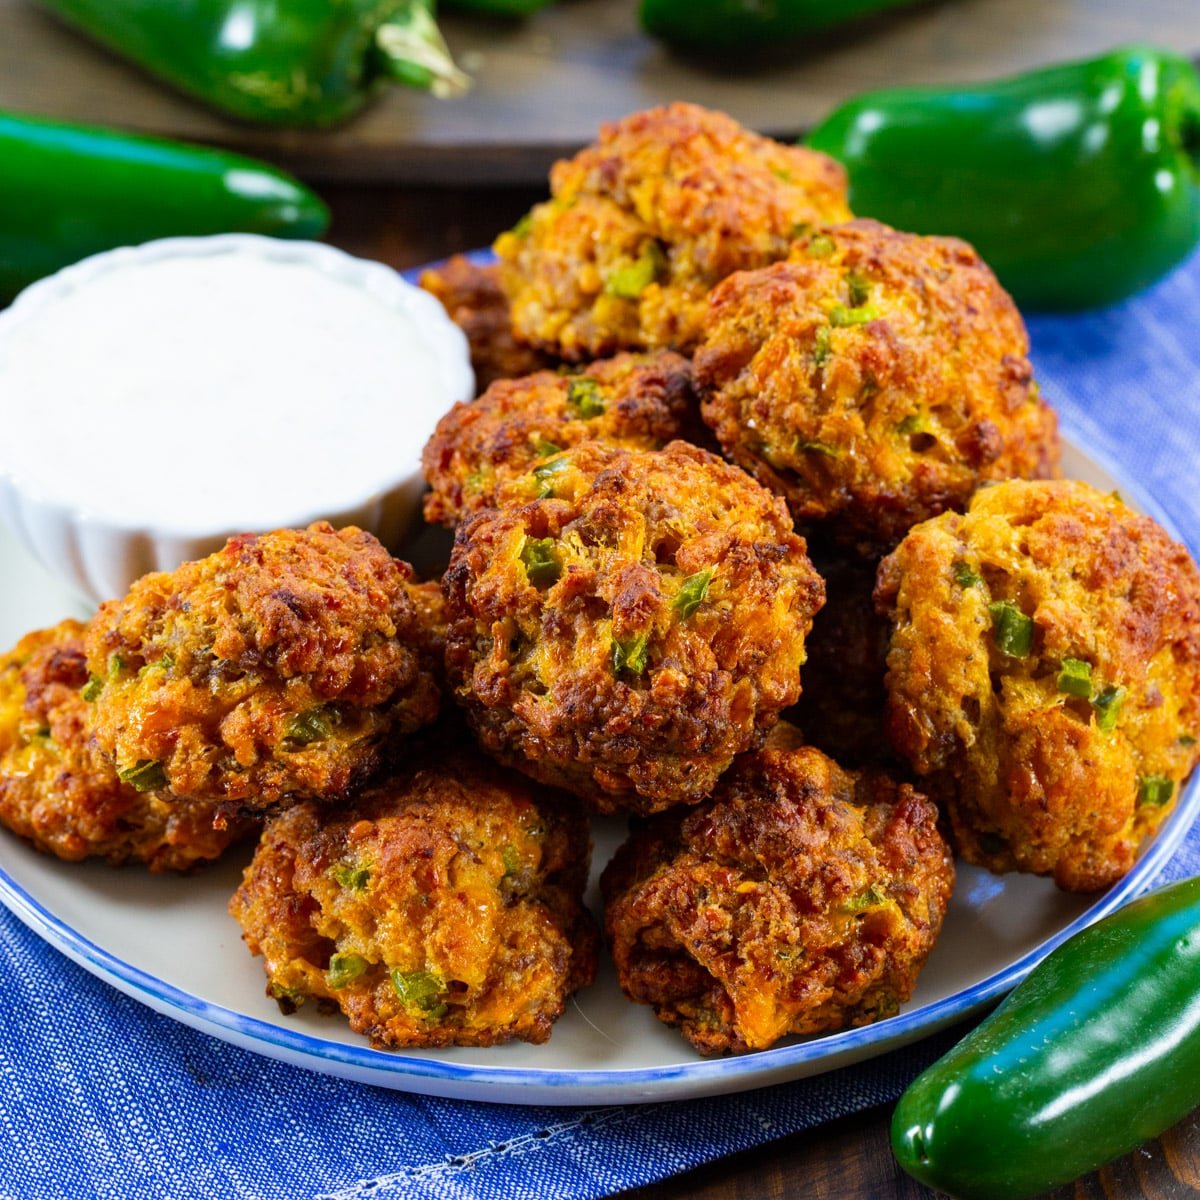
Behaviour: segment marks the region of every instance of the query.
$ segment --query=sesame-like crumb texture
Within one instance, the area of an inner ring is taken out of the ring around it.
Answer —
[[[784,145],[750,132],[728,116],[690,104],[678,103],[637,113],[601,127],[597,141],[569,160],[557,162],[551,172],[551,197],[495,242],[503,286],[512,302],[512,323],[519,339],[568,359],[581,360],[625,349],[673,349],[687,353],[697,342],[707,291],[733,271],[762,266],[786,256],[791,240],[811,224],[848,220],[845,170],[831,158],[806,148]]]
[[[593,981],[599,937],[580,899],[588,871],[589,843],[586,821],[571,803],[460,748],[449,762],[417,766],[363,793],[350,808],[332,815],[306,801],[272,818],[229,906],[252,953],[263,956],[269,993],[287,1013],[308,1001],[340,1008],[354,1029],[380,1047],[488,1046],[514,1039],[544,1043],[571,993]]]
[[[94,728],[97,742],[122,771],[158,770],[176,795],[262,810],[294,798],[343,798],[375,770],[393,740],[435,719],[440,695],[434,671],[439,638],[423,623],[433,601],[414,603],[410,567],[393,559],[372,534],[318,523],[307,529],[238,536],[210,557],[137,580],[126,597],[104,604],[87,630],[88,668],[96,683]]]
[[[627,448],[656,449],[701,428],[689,361],[671,352],[650,355],[623,354],[591,364],[581,372],[566,374],[548,371],[494,384],[474,402],[457,404],[439,422],[423,453],[423,469],[431,490],[425,498],[425,517],[430,521],[453,526],[465,516],[504,499],[525,503],[551,491],[561,452],[591,438]]]
[[[661,451],[622,451],[587,442],[567,453],[552,496],[520,507],[483,511],[460,527],[445,582],[451,617],[447,648],[447,678],[487,751],[545,782],[571,790],[604,813],[624,808],[646,813],[704,798],[736,754],[752,748],[799,693],[805,638],[825,592],[782,503],[738,469],[697,448],[677,441]]]
[[[121,781],[112,764],[96,747],[90,737],[91,706],[83,695],[89,681],[83,649],[84,626],[70,619],[53,628],[28,634],[0,662],[0,823],[41,850],[68,861],[100,857],[112,864],[142,863],[152,872],[183,871],[215,858],[249,830],[247,821],[221,821],[213,805],[180,801],[161,788],[145,789]]]
[[[734,276],[714,291],[705,321],[705,339],[694,360],[704,415],[726,454],[787,500],[798,522],[819,524],[846,542],[890,549],[911,525],[949,509],[961,510],[982,481],[1057,476],[1060,452],[1056,419],[1033,383],[1026,330],[1014,304],[976,253],[961,240],[903,234],[871,220],[858,220],[809,233],[794,245],[789,261]]]
[[[1184,547],[1173,542],[1157,523],[1081,482],[1006,482],[979,492],[965,515],[949,514],[916,527],[881,565],[876,600],[893,622],[887,673],[889,734],[896,748],[947,805],[958,850],[964,860],[998,871],[1019,870],[1053,876],[1060,887],[1081,892],[1102,889],[1129,871],[1144,840],[1162,824],[1195,762],[1200,731],[1200,575]]]
[[[699,808],[663,814],[632,834],[602,875],[606,931],[622,989],[706,1054],[765,1049],[787,1035],[825,1033],[886,1018],[911,996],[918,975],[940,931],[954,881],[953,857],[937,828],[937,808],[921,794],[878,773],[844,771],[813,747],[801,746],[781,724],[762,751],[742,758]]]

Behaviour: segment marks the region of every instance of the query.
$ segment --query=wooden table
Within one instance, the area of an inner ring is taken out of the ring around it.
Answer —
[[[840,35],[759,77],[707,68],[698,72],[637,36],[629,0],[570,0],[522,30],[482,29],[460,20],[447,21],[450,37],[481,79],[474,99],[454,110],[418,96],[396,94],[345,129],[319,135],[267,133],[232,124],[168,94],[37,14],[26,0],[0,0],[0,104],[185,136],[264,154],[318,181],[335,214],[330,240],[347,250],[404,268],[487,243],[544,195],[544,168],[553,157],[587,140],[597,120],[677,96],[721,106],[766,132],[797,133],[843,96],[867,86],[919,79],[975,78],[1134,40],[1154,40],[1194,55],[1200,48],[1200,17],[1194,0],[939,0],[904,19],[886,18],[863,35]],[[813,1200],[917,1200],[935,1195],[899,1172],[888,1149],[888,1111],[877,1108],[627,1195],[630,1200],[762,1200],[779,1197]],[[1055,1195],[1057,1200],[1176,1200],[1200,1196],[1200,1109],[1158,1140]]]

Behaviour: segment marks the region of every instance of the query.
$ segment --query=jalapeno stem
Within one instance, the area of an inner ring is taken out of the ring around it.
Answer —
[[[454,62],[427,0],[412,0],[406,11],[398,14],[379,28],[375,36],[372,63],[377,73],[412,87],[426,89],[439,98],[451,98],[465,93],[473,82]]]

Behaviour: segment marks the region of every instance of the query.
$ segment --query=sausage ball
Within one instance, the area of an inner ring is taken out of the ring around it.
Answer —
[[[702,799],[738,753],[753,747],[799,693],[806,634],[825,593],[782,504],[738,469],[695,447],[678,441],[657,452],[616,450],[588,442],[565,454],[553,496],[519,507],[483,511],[460,527],[445,582],[451,615],[446,658],[448,680],[487,751],[542,781],[575,792],[602,813],[628,809],[645,813]]]
[[[873,221],[861,220],[809,233],[797,242],[788,261],[728,279],[712,295],[695,364],[705,417],[726,455],[787,500],[798,522],[823,526],[843,541],[888,549],[914,524],[948,509],[962,509],[980,483],[1012,477],[1039,478],[1057,476],[1060,451],[1055,414],[1041,399],[1032,377],[1025,326],[1012,301],[974,251],[962,241],[900,233]]]
[[[99,856],[114,866],[134,862],[144,864],[153,872],[182,871],[215,858],[247,831],[247,822],[218,820],[214,806],[180,801],[161,789],[147,789],[136,775],[126,783],[90,740],[89,679],[83,647],[84,626],[70,619],[53,628],[27,635],[0,662],[0,823],[41,850],[71,862]]]
[[[678,1028],[702,1054],[765,1049],[784,1036],[821,1034],[891,1016],[912,993],[916,978],[939,933],[954,881],[953,857],[937,828],[937,808],[908,784],[897,784],[884,774],[848,772],[780,726],[760,753],[743,756],[701,807],[661,815],[633,833],[604,871],[605,926],[620,984],[631,1001],[650,1005],[659,1019]]]
[[[873,600],[876,562],[838,554],[826,545],[815,550],[810,542],[810,554],[826,588],[826,603],[816,616],[806,643],[807,658],[803,671],[804,689],[797,705],[788,711],[786,718],[803,730],[805,740],[845,766],[855,767],[871,765],[890,768],[895,763],[885,733],[885,677],[890,625],[876,611]]]
[[[340,1008],[356,1032],[367,1035],[376,1047],[491,1045],[514,1039],[544,1043],[571,993],[593,980],[598,937],[580,899],[588,870],[589,842],[586,821],[570,803],[460,747],[436,765],[428,761],[362,793],[349,808],[331,814],[312,801],[294,806],[271,819],[230,907],[252,953],[263,956],[270,994],[289,1013],[310,999]]]
[[[513,335],[509,301],[500,283],[498,263],[478,263],[463,255],[456,255],[440,266],[428,269],[420,275],[419,285],[438,299],[453,322],[460,327],[467,339],[478,393],[495,381],[527,375],[553,365],[549,356],[516,341]]]
[[[562,451],[590,438],[629,448],[657,449],[700,426],[689,362],[676,354],[664,352],[654,355],[624,354],[592,364],[579,373],[566,375],[546,370],[517,380],[497,382],[473,403],[458,404],[441,419],[423,453],[423,469],[431,490],[425,500],[425,519],[452,526],[471,513],[495,505],[507,485],[519,477],[528,477],[512,498],[528,502],[547,491]]]
[[[550,175],[551,197],[495,242],[517,338],[576,362],[626,349],[672,349],[687,353],[698,341],[707,291],[733,271],[763,266],[786,256],[791,239],[810,224],[847,220],[846,171],[832,159],[806,148],[784,145],[749,132],[728,116],[678,102],[603,125],[597,141],[569,160],[557,162]]]
[[[1093,891],[1113,883],[1130,869],[1144,840],[1161,824],[1198,757],[1200,726],[1200,575],[1188,554],[1153,521],[1081,482],[1011,482],[978,492],[965,515],[949,514],[915,527],[880,567],[876,601],[894,624],[887,664],[888,730],[895,747],[947,805],[959,852],[965,860],[997,872],[1017,870],[1052,876],[1064,890]]]
[[[421,620],[429,599],[414,598],[410,567],[393,559],[373,536],[355,528],[339,530],[321,522],[306,529],[234,537],[213,556],[137,580],[125,598],[104,604],[87,630],[86,650],[96,693],[94,719],[95,739],[122,772],[185,797],[259,810],[298,798],[342,799],[375,770],[391,742],[436,718],[440,695],[434,672],[437,639]]]

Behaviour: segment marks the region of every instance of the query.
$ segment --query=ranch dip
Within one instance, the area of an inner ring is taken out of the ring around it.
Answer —
[[[0,467],[37,495],[77,508],[83,515],[125,527],[146,525],[182,533],[278,527],[352,507],[417,470],[421,448],[441,413],[472,392],[465,343],[435,301],[376,264],[363,264],[320,246],[309,257],[244,246],[264,239],[217,239],[243,245],[226,252],[140,257],[136,253],[39,304],[15,308],[0,344]]]

